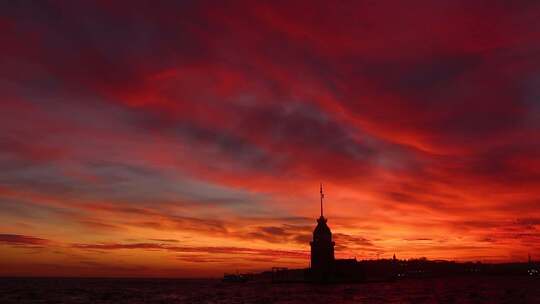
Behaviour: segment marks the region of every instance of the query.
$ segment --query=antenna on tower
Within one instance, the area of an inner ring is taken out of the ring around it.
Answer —
[[[320,207],[321,219],[323,216],[323,201],[324,195],[322,186],[322,182],[320,185]]]

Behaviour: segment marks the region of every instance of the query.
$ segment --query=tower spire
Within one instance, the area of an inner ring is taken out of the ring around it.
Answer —
[[[322,186],[322,182],[320,185],[320,207],[321,219],[323,216],[323,201],[324,195]]]

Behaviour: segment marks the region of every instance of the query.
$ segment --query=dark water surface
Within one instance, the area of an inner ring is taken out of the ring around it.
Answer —
[[[305,303],[309,304],[322,303],[540,303],[540,280],[535,280],[525,277],[454,277],[456,278],[408,279],[391,283],[348,284],[336,285],[284,284],[270,284],[250,282],[245,284],[223,283],[217,280],[132,279],[56,279],[52,278],[40,279],[0,279],[0,303],[155,303]]]

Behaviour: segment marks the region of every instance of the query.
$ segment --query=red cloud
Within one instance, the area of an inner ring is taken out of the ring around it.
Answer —
[[[540,5],[527,0],[503,5],[465,1],[406,3],[387,1],[330,4],[322,2],[269,3],[237,2],[224,5],[202,1],[149,6],[134,0],[128,11],[122,3],[57,3],[49,5],[4,5],[0,19],[0,101],[0,192],[2,229],[15,233],[1,236],[2,245],[59,247],[25,234],[49,236],[75,251],[105,250],[114,256],[115,249],[154,250],[156,254],[194,249],[193,260],[206,261],[214,253],[243,256],[286,263],[303,262],[303,253],[285,253],[307,245],[317,212],[317,186],[322,180],[328,189],[328,216],[342,254],[371,257],[378,253],[416,257],[419,251],[435,258],[482,258],[508,260],[536,249],[540,174],[539,33]],[[110,243],[92,242],[106,234]],[[173,242],[147,243],[143,240],[180,240]],[[263,249],[249,249],[248,240]],[[170,262],[189,261],[188,256]]]

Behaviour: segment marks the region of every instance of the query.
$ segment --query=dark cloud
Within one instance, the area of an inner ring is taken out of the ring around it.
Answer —
[[[108,244],[73,244],[72,247],[79,249],[88,249],[107,250],[130,249],[143,249],[147,250],[158,249],[164,249],[168,248],[163,244],[149,243],[141,243],[121,244],[112,243]]]
[[[289,243],[308,244],[305,240],[309,240],[311,237],[311,232],[314,227],[306,226],[299,226],[287,224],[279,226],[262,226],[253,228],[250,232],[244,233],[239,233],[238,237],[242,238],[246,237],[252,239],[265,241],[271,243],[278,243],[285,244]]]
[[[420,94],[426,94],[425,90],[429,90],[428,94],[436,96],[440,96],[440,90],[447,89],[447,86],[455,83],[456,79],[466,73],[475,69],[482,61],[480,54],[449,54],[445,55],[435,55],[431,57],[414,58],[411,62],[406,60],[379,62],[368,62],[359,67],[359,70],[368,77],[376,82],[380,89],[405,94],[413,94],[415,98]],[[428,97],[417,102],[435,102],[437,101]],[[424,104],[426,107],[430,104]]]
[[[151,239],[149,240],[158,242],[173,243],[178,243],[179,241],[180,240],[172,239]]]
[[[46,239],[39,238],[31,236],[20,235],[16,234],[0,234],[0,243],[7,245],[30,245],[41,246],[46,245],[51,242],[50,241]]]
[[[517,224],[521,225],[534,226],[540,226],[540,218],[521,218],[516,220]]]
[[[372,242],[369,240],[361,236],[357,236],[340,233],[334,233],[333,235],[335,242],[341,244],[343,247],[348,248],[361,247],[365,247],[374,246]]]
[[[86,226],[91,229],[95,233],[101,231],[106,231],[108,232],[116,230],[121,230],[121,227],[111,224],[100,222],[96,220],[81,220],[80,223],[85,226]]]

